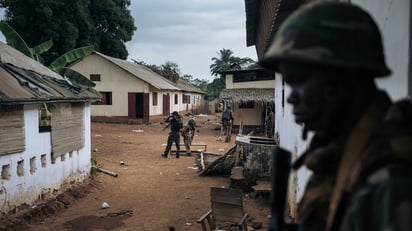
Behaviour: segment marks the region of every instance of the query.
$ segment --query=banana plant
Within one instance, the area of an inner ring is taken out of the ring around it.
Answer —
[[[90,54],[94,51],[94,46],[90,45],[92,46],[86,46],[74,49],[67,52],[60,56],[51,63],[48,67],[61,75],[66,77],[72,81],[82,85],[90,87],[94,87],[95,83],[91,81],[83,75],[80,73],[74,70],[65,67],[69,64],[73,62]]]
[[[7,44],[13,47],[21,52],[27,56],[32,58],[36,60],[37,61],[42,62],[41,54],[47,51],[51,48],[53,44],[52,40],[49,40],[40,44],[33,48],[30,48],[20,35],[6,22],[4,21],[0,21],[0,30],[6,39]]]
[[[52,62],[49,66],[49,68],[63,76],[67,77],[70,81],[90,87],[94,87],[96,85],[94,83],[80,73],[65,67],[68,64],[76,60],[84,57],[88,55],[94,51],[94,46],[85,46],[83,47],[77,48],[69,51],[65,53]],[[13,47],[21,52],[27,56],[43,64],[43,60],[40,55],[43,53],[48,51],[53,45],[52,39],[38,45],[33,48],[30,48],[20,35],[5,21],[0,21],[0,30],[3,34],[6,39],[7,44]]]

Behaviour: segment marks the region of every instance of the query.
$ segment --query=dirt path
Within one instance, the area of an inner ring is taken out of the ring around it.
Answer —
[[[194,165],[196,157],[183,155],[178,159],[171,155],[167,159],[160,157],[165,147],[168,131],[162,131],[162,124],[156,123],[149,125],[135,125],[92,123],[92,149],[99,165],[108,170],[118,173],[118,177],[114,177],[100,173],[95,177],[90,192],[80,199],[55,214],[43,219],[40,223],[30,225],[28,230],[80,230],[84,231],[101,230],[168,230],[168,226],[174,226],[177,231],[188,230],[200,230],[200,225],[195,221],[210,208],[210,187],[227,187],[230,179],[226,176],[199,177]],[[231,143],[225,143],[217,140],[219,132],[206,120],[217,120],[214,116],[197,117],[198,131],[193,143],[207,143],[207,152],[224,153],[234,145],[234,135]],[[266,229],[269,212],[267,203],[261,200],[244,198],[246,210],[254,220],[263,224],[262,230]],[[103,202],[107,202],[111,206],[107,209],[101,208]],[[119,164],[122,160],[124,165]]]

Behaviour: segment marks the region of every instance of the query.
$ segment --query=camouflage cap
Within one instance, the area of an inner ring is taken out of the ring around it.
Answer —
[[[266,68],[278,71],[278,66],[279,62],[293,62],[314,64],[361,71],[366,74],[375,77],[388,76],[391,72],[385,62],[382,40],[379,30],[376,24],[369,14],[357,6],[348,3],[327,1],[321,1],[304,5],[293,13],[284,21],[276,35],[272,44],[259,64]]]

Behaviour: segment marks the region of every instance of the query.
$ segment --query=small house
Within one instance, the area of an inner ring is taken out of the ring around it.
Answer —
[[[175,83],[160,75],[145,66],[105,55],[98,52],[93,52],[92,54],[70,65],[70,68],[79,72],[86,76],[96,84],[96,89],[102,96],[102,100],[93,104],[91,109],[92,121],[126,122],[131,123],[142,123],[161,118],[168,115],[173,111],[184,112],[190,112],[194,111],[203,104],[204,93],[193,86],[189,88],[179,80]]]
[[[275,73],[267,71],[263,69],[250,69],[248,70],[230,70],[221,72],[225,77],[226,88],[220,93],[219,99],[224,105],[222,107],[231,106],[233,112],[234,120],[233,128],[235,129],[242,125],[243,129],[243,133],[247,133],[252,130],[263,132],[264,130],[264,124],[267,110],[274,110],[275,82]]]
[[[5,213],[23,204],[31,205],[44,196],[50,194],[59,189],[68,182],[80,182],[89,176],[91,165],[90,104],[100,99],[100,95],[93,88],[79,84],[63,77],[4,43],[0,43],[0,162],[1,170],[0,211]]]

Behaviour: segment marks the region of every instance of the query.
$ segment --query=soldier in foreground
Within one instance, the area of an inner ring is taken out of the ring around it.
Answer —
[[[375,82],[375,78],[388,76],[391,72],[386,64],[379,29],[368,13],[351,3],[325,2],[307,4],[287,18],[278,31],[271,46],[259,64],[282,74],[284,80],[290,87],[290,94],[286,100],[292,105],[296,123],[303,124],[303,137],[305,138],[308,131],[313,131],[314,135],[308,148],[292,166],[297,169],[304,165],[313,171],[298,209],[298,221],[305,231],[345,230],[412,230],[412,107],[409,99],[393,103],[385,92],[377,89]]]
[[[161,154],[162,157],[167,158],[169,153],[171,149],[172,144],[175,143],[176,147],[176,158],[180,158],[180,134],[183,126],[181,120],[180,116],[177,111],[174,111],[171,116],[170,116],[164,121],[169,124],[164,128],[162,129],[164,130],[169,127],[170,127],[170,132],[168,136],[167,143],[167,145],[163,154]]]

